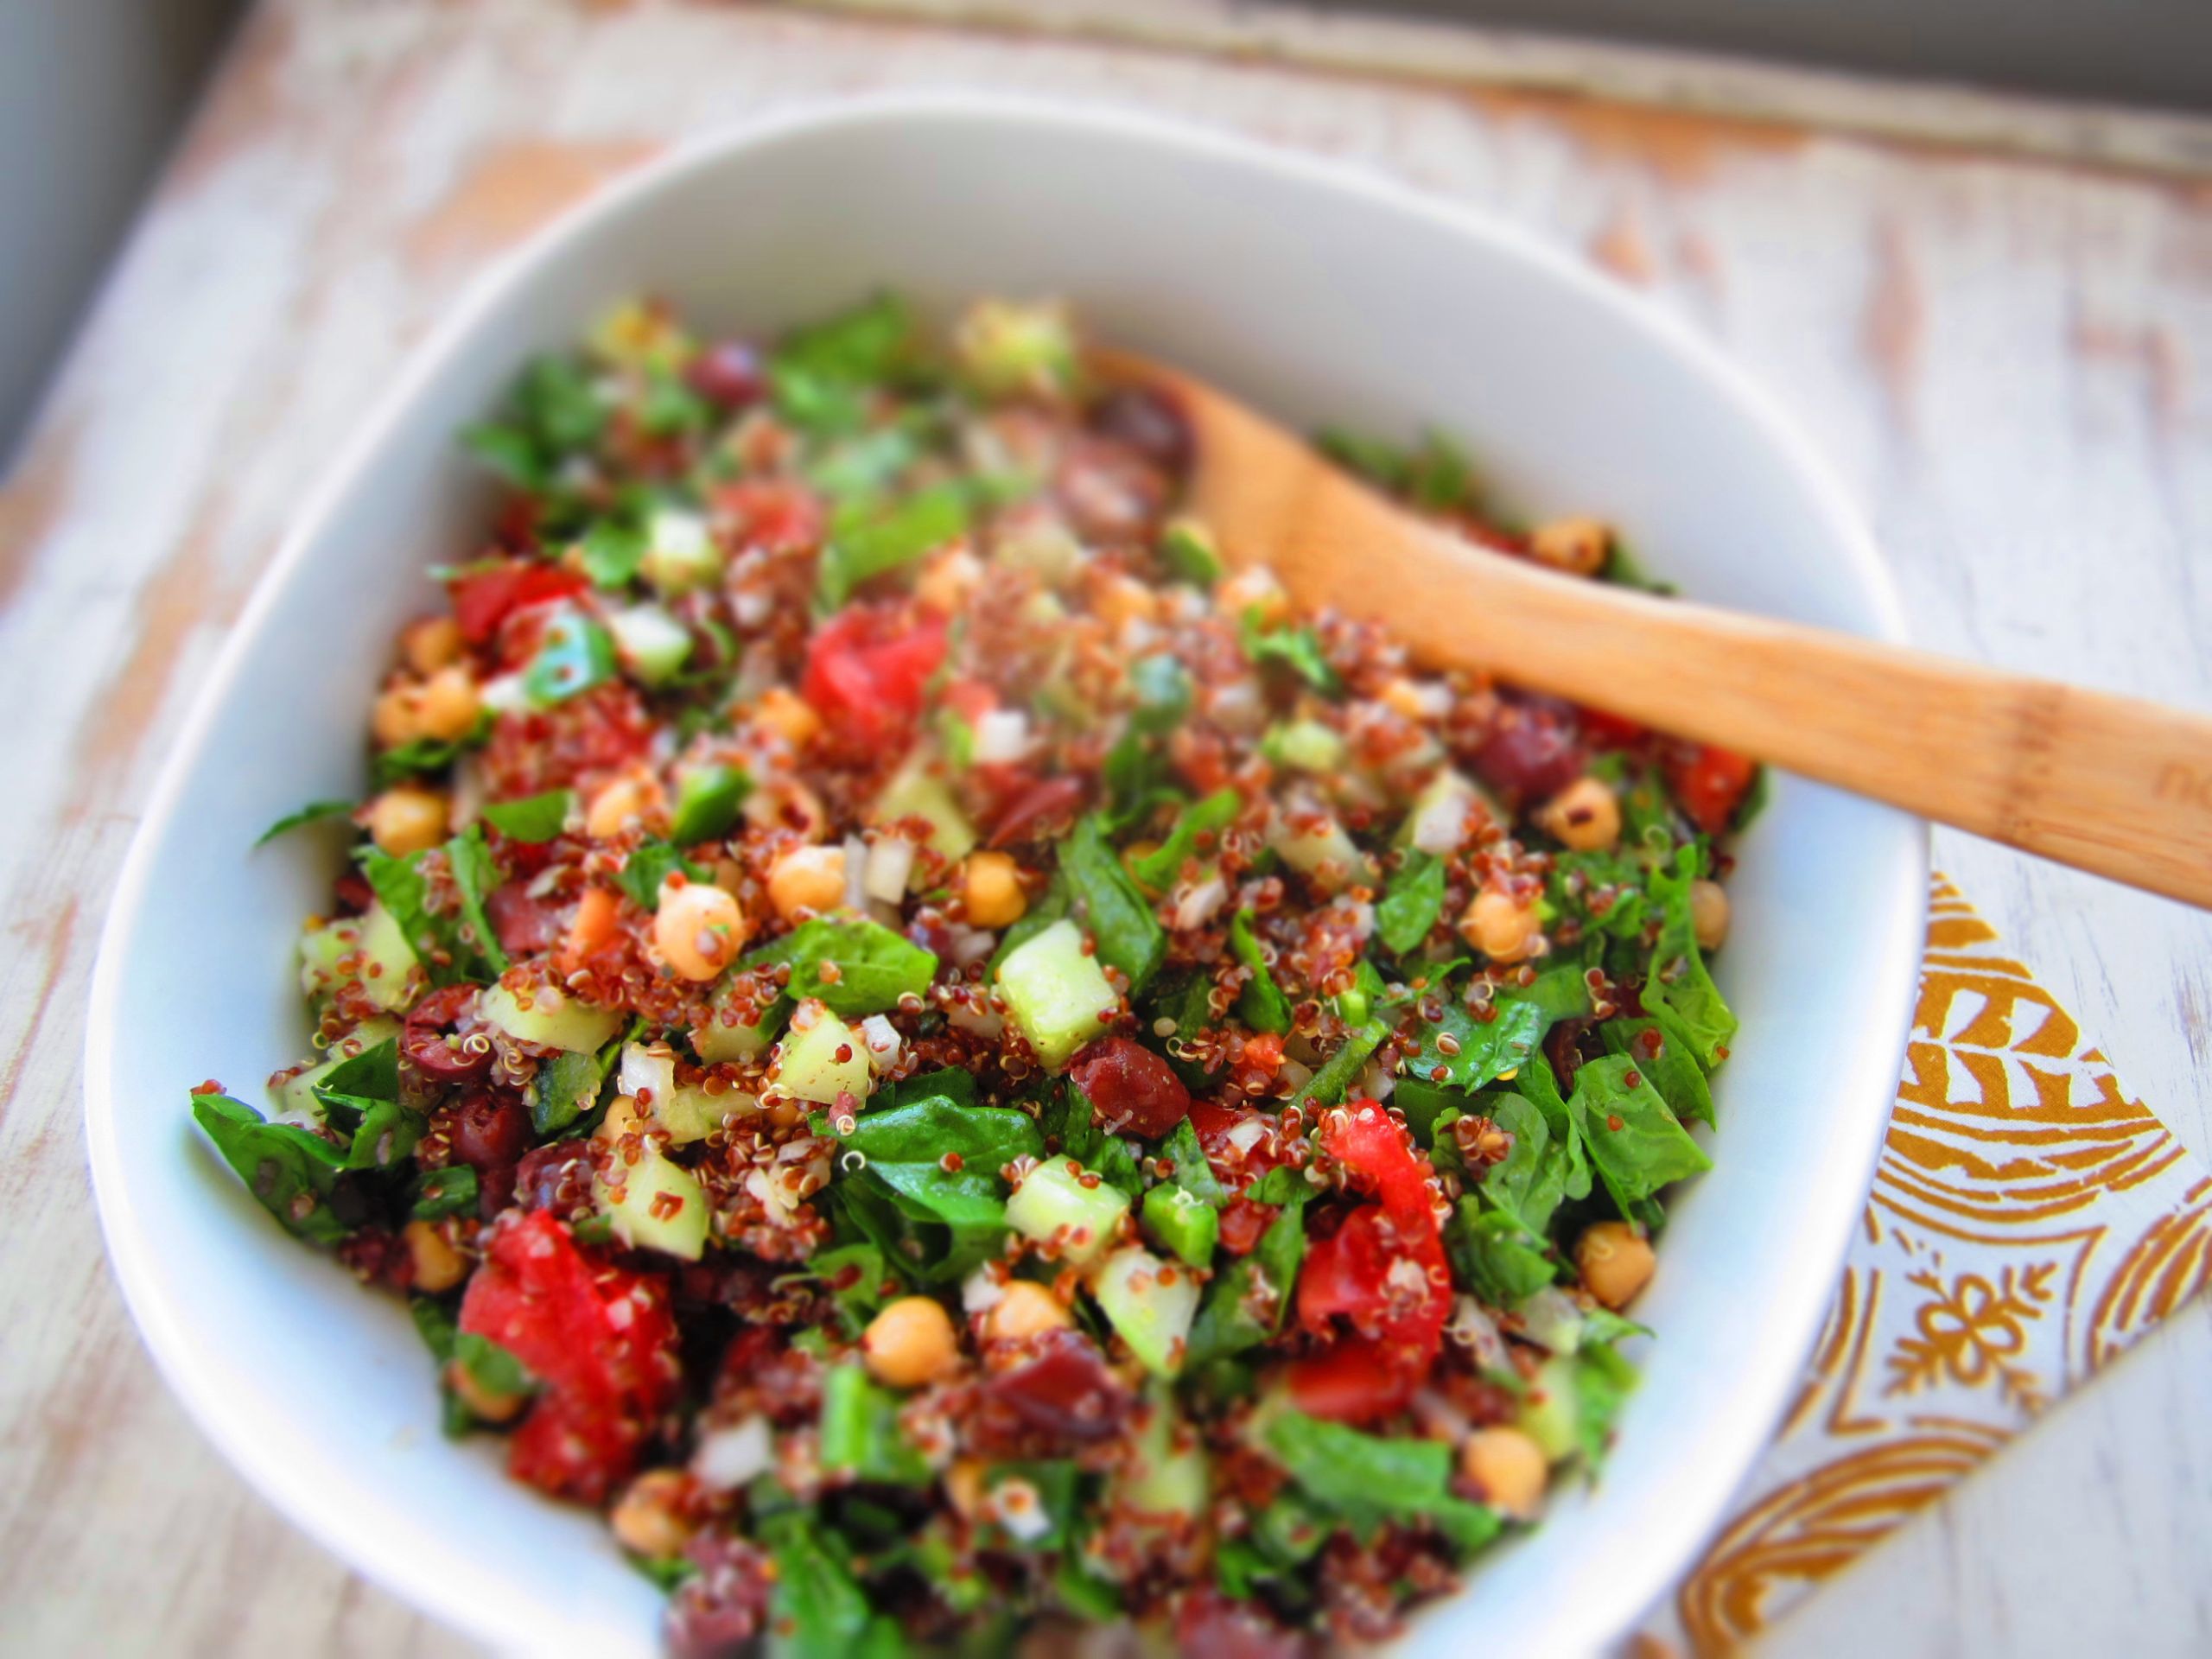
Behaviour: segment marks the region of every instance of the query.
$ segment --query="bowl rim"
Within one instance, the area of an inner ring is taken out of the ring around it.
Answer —
[[[124,1203],[124,1160],[113,1077],[123,949],[138,925],[156,849],[266,620],[367,467],[404,423],[417,398],[536,270],[557,260],[604,221],[740,155],[866,127],[988,123],[1036,126],[1228,162],[1336,196],[1359,197],[1423,219],[1578,292],[1684,362],[1714,397],[1733,404],[1796,477],[1871,613],[1871,637],[1902,644],[1908,635],[1901,595],[1862,518],[1826,461],[1749,373],[1683,321],[1599,276],[1553,242],[1478,207],[1432,194],[1369,167],[1268,143],[1227,129],[1116,104],[952,88],[823,96],[695,135],[613,181],[495,258],[468,283],[308,494],[217,656],[159,773],[114,887],[89,989],[84,1052],[85,1134],[104,1243],[127,1307],[161,1375],[197,1427],[264,1500],[349,1568],[449,1626],[499,1646],[514,1633],[493,1628],[429,1563],[343,1528],[308,1487],[234,1423],[188,1352],[184,1311],[163,1296],[146,1264],[152,1246]],[[1619,1631],[1640,1618],[1694,1559],[1781,1419],[1828,1303],[1806,1298],[1758,1353],[1759,1376],[1736,1383],[1758,1406],[1738,1413],[1694,1491],[1673,1495],[1689,1543],[1677,1560],[1651,1556],[1641,1573],[1609,1573]],[[1925,927],[1929,874],[1929,831],[1902,819],[1896,891],[1881,896],[1890,950],[1869,1005],[1891,1008],[1890,1056],[1904,1053]],[[1821,1263],[1830,1275],[1841,1262],[1884,1141],[1890,1096],[1885,1094],[1850,1175],[1816,1188],[1827,1195]]]

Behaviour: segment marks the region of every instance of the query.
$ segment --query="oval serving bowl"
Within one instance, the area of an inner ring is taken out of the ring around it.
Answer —
[[[337,847],[308,833],[251,852],[260,830],[300,802],[359,790],[363,718],[400,623],[435,601],[423,567],[467,548],[488,505],[453,435],[493,406],[530,353],[573,340],[607,302],[645,289],[706,325],[766,334],[893,286],[940,315],[976,294],[1066,296],[1096,334],[1190,367],[1287,421],[1408,435],[1423,423],[1463,436],[1505,500],[1530,513],[1592,511],[1614,520],[1650,566],[1706,600],[1895,639],[1904,632],[1891,584],[1838,488],[1759,396],[1690,334],[1523,235],[1356,173],[1148,118],[961,95],[880,99],[768,121],[649,167],[556,226],[489,279],[425,349],[311,505],[256,593],[154,797],[107,920],[89,1014],[86,1111],[95,1182],[111,1260],[154,1357],[207,1433],[284,1514],[371,1578],[455,1627],[505,1649],[645,1655],[656,1649],[660,1595],[626,1564],[596,1516],[543,1501],[505,1478],[498,1440],[441,1439],[433,1372],[399,1301],[369,1292],[278,1230],[192,1130],[184,1091],[207,1075],[248,1085],[301,1050],[305,1025],[289,955],[300,918],[325,899]],[[1409,1654],[1586,1652],[1622,1632],[1689,1562],[1777,1420],[1821,1320],[1892,1100],[1922,936],[1927,837],[1913,820],[1794,779],[1781,778],[1739,849],[1734,934],[1715,971],[1743,1020],[1737,1052],[1719,1075],[1717,1165],[1674,1203],[1658,1277],[1635,1312],[1657,1332],[1601,1484],[1561,1496],[1541,1529],[1485,1558],[1463,1592],[1422,1611],[1400,1644]]]

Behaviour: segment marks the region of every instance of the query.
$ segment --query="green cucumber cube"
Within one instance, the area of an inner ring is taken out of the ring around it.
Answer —
[[[842,1094],[849,1094],[856,1101],[866,1099],[874,1081],[868,1052],[860,1034],[817,1001],[810,998],[797,1009],[783,1046],[774,1088],[782,1095],[824,1105],[835,1105]]]
[[[1062,1260],[1083,1267],[1100,1258],[1112,1246],[1130,1204],[1127,1195],[1067,1158],[1053,1158],[1039,1163],[1024,1179],[1005,1205],[1007,1226],[1037,1243],[1056,1247]]]
[[[532,988],[528,1008],[523,1007],[514,993],[503,983],[490,987],[480,997],[480,1010],[487,1022],[519,1041],[572,1052],[595,1052],[613,1039],[625,1021],[620,1010],[602,1008],[575,1001],[546,986]]]
[[[1084,950],[1084,936],[1073,921],[1062,919],[1039,931],[1006,956],[998,969],[997,981],[1011,1013],[1039,1058],[1050,1071],[1059,1071],[1077,1051],[1099,1038],[1122,1001],[1095,957]]]
[[[1218,1236],[1219,1217],[1213,1207],[1179,1186],[1164,1182],[1149,1189],[1145,1197],[1141,1213],[1144,1226],[1154,1239],[1190,1266],[1203,1268],[1210,1265]]]
[[[1173,1378],[1182,1368],[1188,1335],[1199,1306],[1200,1288],[1198,1276],[1185,1267],[1166,1262],[1141,1247],[1131,1245],[1116,1250],[1097,1266],[1091,1281],[1091,1294],[1114,1328],[1144,1368],[1156,1376]]]
[[[605,620],[623,666],[631,677],[648,687],[659,687],[679,673],[694,645],[690,633],[661,606],[643,604],[609,613]]]

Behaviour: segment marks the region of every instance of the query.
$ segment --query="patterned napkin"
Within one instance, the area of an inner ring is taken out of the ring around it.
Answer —
[[[2047,1406],[2094,1374],[2212,1277],[2212,1179],[2142,1103],[2127,1099],[2107,1060],[1946,880],[1937,876],[1919,997],[1900,1090],[1868,1205],[1807,1376],[1774,1444],[1751,1474],[1710,1551],[1643,1631],[1645,1651],[1726,1654],[1744,1646],[1809,1592],[2000,1449]]]

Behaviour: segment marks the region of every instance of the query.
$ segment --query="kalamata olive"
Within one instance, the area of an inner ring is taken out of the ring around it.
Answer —
[[[984,1437],[1010,1443],[1031,1438],[1052,1446],[1068,1447],[1111,1439],[1120,1432],[1134,1406],[1134,1398],[1108,1368],[1103,1353],[1089,1337],[1072,1328],[1050,1330],[1031,1339],[1027,1357],[992,1376],[983,1385],[977,1428]]]
[[[1206,1656],[1208,1659],[1305,1659],[1313,1650],[1305,1637],[1276,1623],[1262,1608],[1254,1603],[1232,1600],[1209,1585],[1192,1588],[1185,1594],[1175,1624],[1177,1646],[1183,1653]]]
[[[1092,1107],[1097,1122],[1112,1134],[1130,1132],[1152,1140],[1166,1135],[1189,1115],[1192,1096],[1165,1059],[1127,1037],[1112,1037],[1088,1046],[1071,1063],[1069,1072]]]
[[[1581,775],[1585,762],[1572,713],[1546,702],[1532,701],[1505,704],[1499,710],[1496,724],[1472,757],[1473,766],[1484,781],[1509,797],[1515,806],[1549,798]]]
[[[700,353],[685,369],[685,380],[691,389],[724,410],[734,409],[756,403],[766,394],[767,380],[758,353],[741,341],[728,340],[715,343]]]
[[[1122,386],[1106,393],[1090,409],[1088,423],[1095,433],[1124,445],[1179,478],[1189,467],[1192,445],[1190,424],[1182,411],[1159,391],[1147,388]]]
[[[665,1626],[669,1649],[680,1659],[730,1659],[751,1650],[751,1644],[766,1626],[772,1591],[769,1559],[754,1545],[731,1533],[709,1531],[696,1535],[684,1552],[697,1572],[676,1589],[667,1611]]]
[[[528,881],[511,880],[493,890],[486,901],[486,914],[501,946],[512,955],[525,955],[542,950],[557,943],[565,932],[558,906],[530,894]]]
[[[452,1083],[479,1075],[489,1067],[493,1056],[488,1037],[482,1035],[474,1017],[478,994],[474,986],[450,986],[431,993],[409,1012],[400,1039],[401,1052],[414,1067],[435,1081]]]
[[[589,1197],[591,1173],[588,1142],[578,1139],[553,1142],[523,1154],[515,1171],[515,1195],[526,1211],[548,1210],[563,1215]]]
[[[988,844],[994,849],[1001,849],[1045,836],[1071,822],[1082,808],[1086,791],[1083,779],[1065,775],[1036,782],[1011,796],[992,825]]]
[[[519,1099],[512,1096],[478,1090],[465,1096],[451,1109],[448,1122],[453,1155],[477,1171],[480,1179],[493,1170],[512,1170],[528,1147],[531,1118]]]
[[[350,869],[337,878],[334,887],[334,895],[338,913],[342,916],[353,916],[364,913],[375,900],[374,890],[359,870]]]

